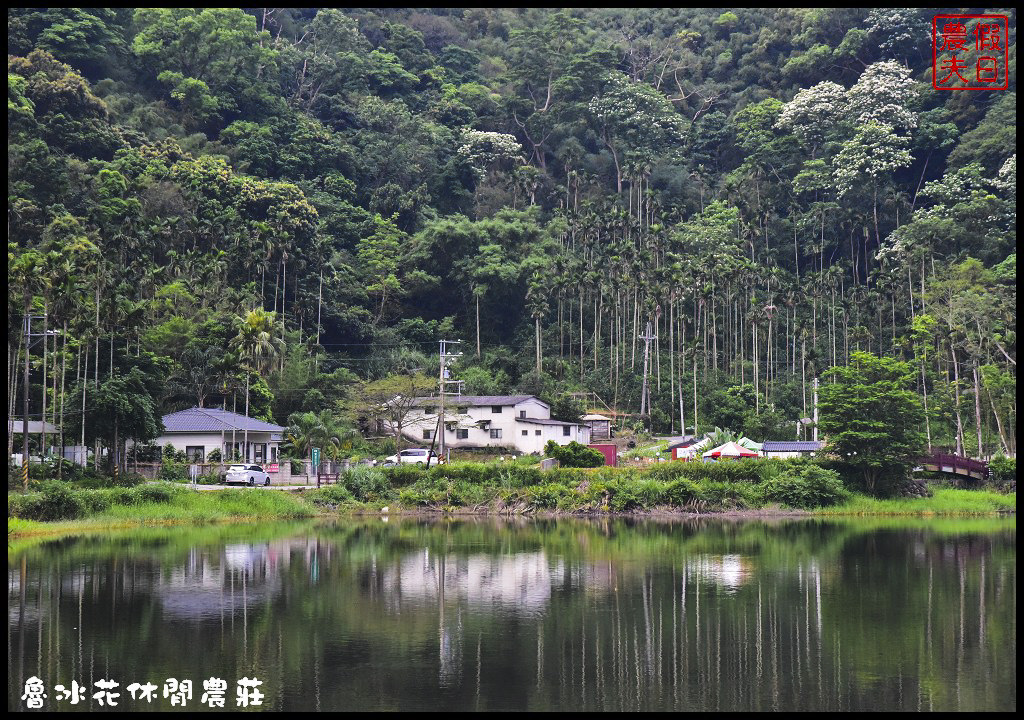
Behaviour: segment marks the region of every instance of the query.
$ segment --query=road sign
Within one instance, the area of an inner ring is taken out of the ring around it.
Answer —
[[[312,462],[314,470],[318,469],[320,464],[320,460],[321,452],[320,448],[313,447],[312,450]]]

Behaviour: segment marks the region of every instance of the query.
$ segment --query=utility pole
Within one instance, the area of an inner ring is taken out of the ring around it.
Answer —
[[[645,333],[637,338],[645,341],[644,358],[644,371],[641,398],[640,416],[649,416],[651,411],[650,404],[650,392],[648,379],[649,375],[650,341],[657,341],[657,335],[652,333],[652,326],[649,320],[646,325]]]
[[[449,366],[458,358],[462,356],[463,352],[452,353],[448,352],[448,345],[456,345],[461,344],[462,340],[440,340],[439,345],[439,386],[440,408],[438,419],[438,435],[439,459],[445,456],[445,427],[444,423],[446,386],[452,384],[458,386],[458,393],[461,394],[461,381],[454,381],[450,379]],[[430,459],[428,455],[427,466],[429,467]]]
[[[25,339],[25,359],[23,373],[23,443],[22,476],[23,488],[27,491],[28,487],[29,465],[29,388],[30,354],[33,337],[44,338],[46,333],[32,333],[32,320],[45,318],[45,316],[32,316],[27,311],[28,304],[26,300],[26,309],[23,322],[23,331]],[[42,421],[45,422],[45,416]]]
[[[813,380],[813,433],[812,437],[814,441],[818,441],[818,379],[816,376]]]
[[[27,492],[28,486],[29,439],[28,424],[29,398],[29,360],[31,344],[31,316],[26,312],[24,319],[23,330],[25,337],[25,355],[23,385],[23,444],[22,475],[23,489]]]

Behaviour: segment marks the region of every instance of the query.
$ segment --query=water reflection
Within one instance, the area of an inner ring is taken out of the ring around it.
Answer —
[[[1015,527],[1012,520],[910,524],[794,522],[769,523],[495,522],[428,523],[391,518],[391,522],[346,522],[325,526],[152,530],[112,538],[67,540],[9,551],[9,708],[19,709],[24,680],[35,674],[49,686],[107,678],[160,684],[168,677],[262,678],[270,709],[861,710],[1015,709]]]
[[[753,577],[753,560],[739,555],[701,555],[685,564],[685,571],[689,577],[718,585],[728,592],[734,592],[742,585],[750,581]]]

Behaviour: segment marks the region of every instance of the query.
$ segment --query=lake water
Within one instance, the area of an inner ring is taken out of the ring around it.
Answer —
[[[1016,708],[1016,518],[948,520],[597,521],[373,520],[159,529],[9,545],[8,707],[25,710],[25,681],[40,678],[48,710],[106,710],[92,699],[98,681],[117,681],[116,710],[172,709],[175,687],[162,694],[168,679],[193,682],[186,709],[203,710],[204,680],[224,680],[225,709],[236,709],[238,680],[258,678],[263,710],[1010,710]],[[128,685],[155,685],[153,700],[132,699]],[[84,700],[71,704],[71,681],[85,688]]]

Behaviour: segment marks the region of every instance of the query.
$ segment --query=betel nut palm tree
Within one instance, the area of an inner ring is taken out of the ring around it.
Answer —
[[[238,333],[232,341],[232,346],[236,348],[246,373],[245,416],[249,418],[249,401],[250,375],[254,372],[262,379],[274,366],[275,360],[283,351],[285,342],[276,336],[275,313],[259,309],[255,309],[248,312],[245,318],[236,317],[235,323]],[[244,450],[243,455],[246,462],[248,461],[248,422],[244,430],[243,444]]]

